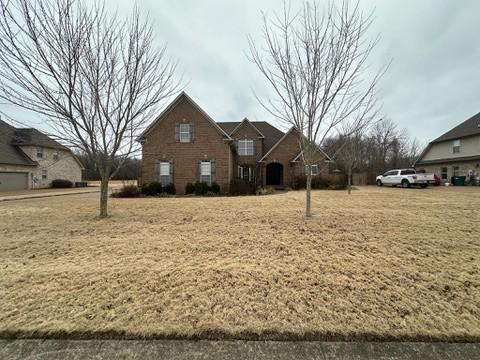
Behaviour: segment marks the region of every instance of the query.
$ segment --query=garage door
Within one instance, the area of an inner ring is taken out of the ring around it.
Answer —
[[[28,188],[28,173],[18,172],[0,172],[0,191],[20,190]]]

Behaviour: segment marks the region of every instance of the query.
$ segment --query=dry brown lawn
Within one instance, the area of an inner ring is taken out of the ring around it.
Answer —
[[[102,221],[95,217],[98,205],[95,197],[67,197],[0,204],[0,331],[3,336],[138,337],[360,339],[393,339],[478,341],[480,337],[480,188],[405,189],[365,187],[353,192],[315,191],[313,197],[315,217],[308,221],[303,219],[304,192],[294,192],[258,197],[111,199],[111,217]]]

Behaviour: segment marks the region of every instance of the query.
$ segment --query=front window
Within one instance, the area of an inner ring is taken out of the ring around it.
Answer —
[[[446,167],[442,167],[441,170],[441,179],[443,180],[447,180],[448,178],[448,168]]]
[[[250,156],[254,155],[254,141],[252,140],[239,140],[238,143],[238,154],[242,156]]]
[[[461,144],[460,140],[454,140],[453,143],[453,153],[460,153],[460,148]]]
[[[37,158],[43,158],[43,148],[37,148]]]
[[[453,169],[453,176],[458,176],[460,175],[460,171],[458,166],[454,166]]]
[[[43,180],[47,180],[47,174],[48,176],[47,171],[47,169],[42,169],[42,175],[41,173],[42,179]]]
[[[311,167],[311,175],[313,176],[317,176],[319,173],[318,165],[316,164],[312,164]],[[305,165],[305,175],[309,174],[308,173],[308,165]]]
[[[168,162],[160,162],[160,167],[159,182],[164,186],[166,186],[170,184],[170,163]]]
[[[53,152],[52,156],[53,160],[59,160],[59,153],[57,152]]]
[[[208,184],[211,185],[211,176],[212,178],[211,171],[211,162],[209,161],[203,161],[201,162],[200,175],[200,181]]]
[[[188,143],[191,141],[191,137],[190,124],[180,124],[179,127],[179,134],[180,142],[184,143]]]

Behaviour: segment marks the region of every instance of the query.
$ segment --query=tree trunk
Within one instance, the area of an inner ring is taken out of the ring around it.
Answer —
[[[350,166],[348,169],[348,184],[347,186],[349,196],[351,193],[352,175],[352,170]]]
[[[102,178],[101,182],[100,197],[100,218],[104,218],[108,216],[108,187],[109,181],[108,177],[106,178]]]
[[[308,166],[307,174],[306,179],[306,208],[305,215],[307,218],[311,218],[312,217],[311,210],[311,175],[310,166]]]

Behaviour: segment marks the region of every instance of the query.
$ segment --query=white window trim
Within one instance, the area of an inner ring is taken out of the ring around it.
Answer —
[[[59,160],[60,157],[59,152],[53,152],[52,155],[52,159],[55,160]]]
[[[169,185],[171,181],[170,178],[170,163],[165,161],[163,161],[159,163],[159,182],[164,186]]]
[[[190,143],[191,141],[191,133],[190,124],[179,124],[179,141],[182,143]],[[182,128],[183,126],[183,130]]]
[[[36,152],[37,158],[42,158],[43,160],[44,156],[44,153],[43,148],[39,147],[37,147]],[[40,156],[38,155],[41,154]]]
[[[242,140],[238,140],[238,154],[241,156],[250,156],[254,155],[255,151],[254,146],[254,141],[250,139],[244,139]]]
[[[315,176],[319,175],[319,171],[318,164],[312,164],[310,168],[311,176]],[[305,165],[305,175],[309,174],[308,173],[308,165]],[[316,169],[315,171],[313,170]]]
[[[201,182],[205,182],[210,185],[211,185],[212,181],[212,166],[211,161],[207,160],[208,161],[202,161],[200,167],[200,180]],[[206,177],[208,177],[208,181],[205,180]]]
[[[48,170],[46,169],[42,169],[41,172],[41,179],[44,180],[48,180]]]
[[[245,180],[245,176],[244,172],[247,170],[248,171],[247,180],[247,181],[251,182],[253,179],[253,170],[251,166],[240,166],[239,164],[238,169],[238,177],[243,180]]]
[[[452,149],[453,153],[460,153],[461,146],[461,142],[460,139],[455,139],[457,140],[453,140],[453,147]]]

